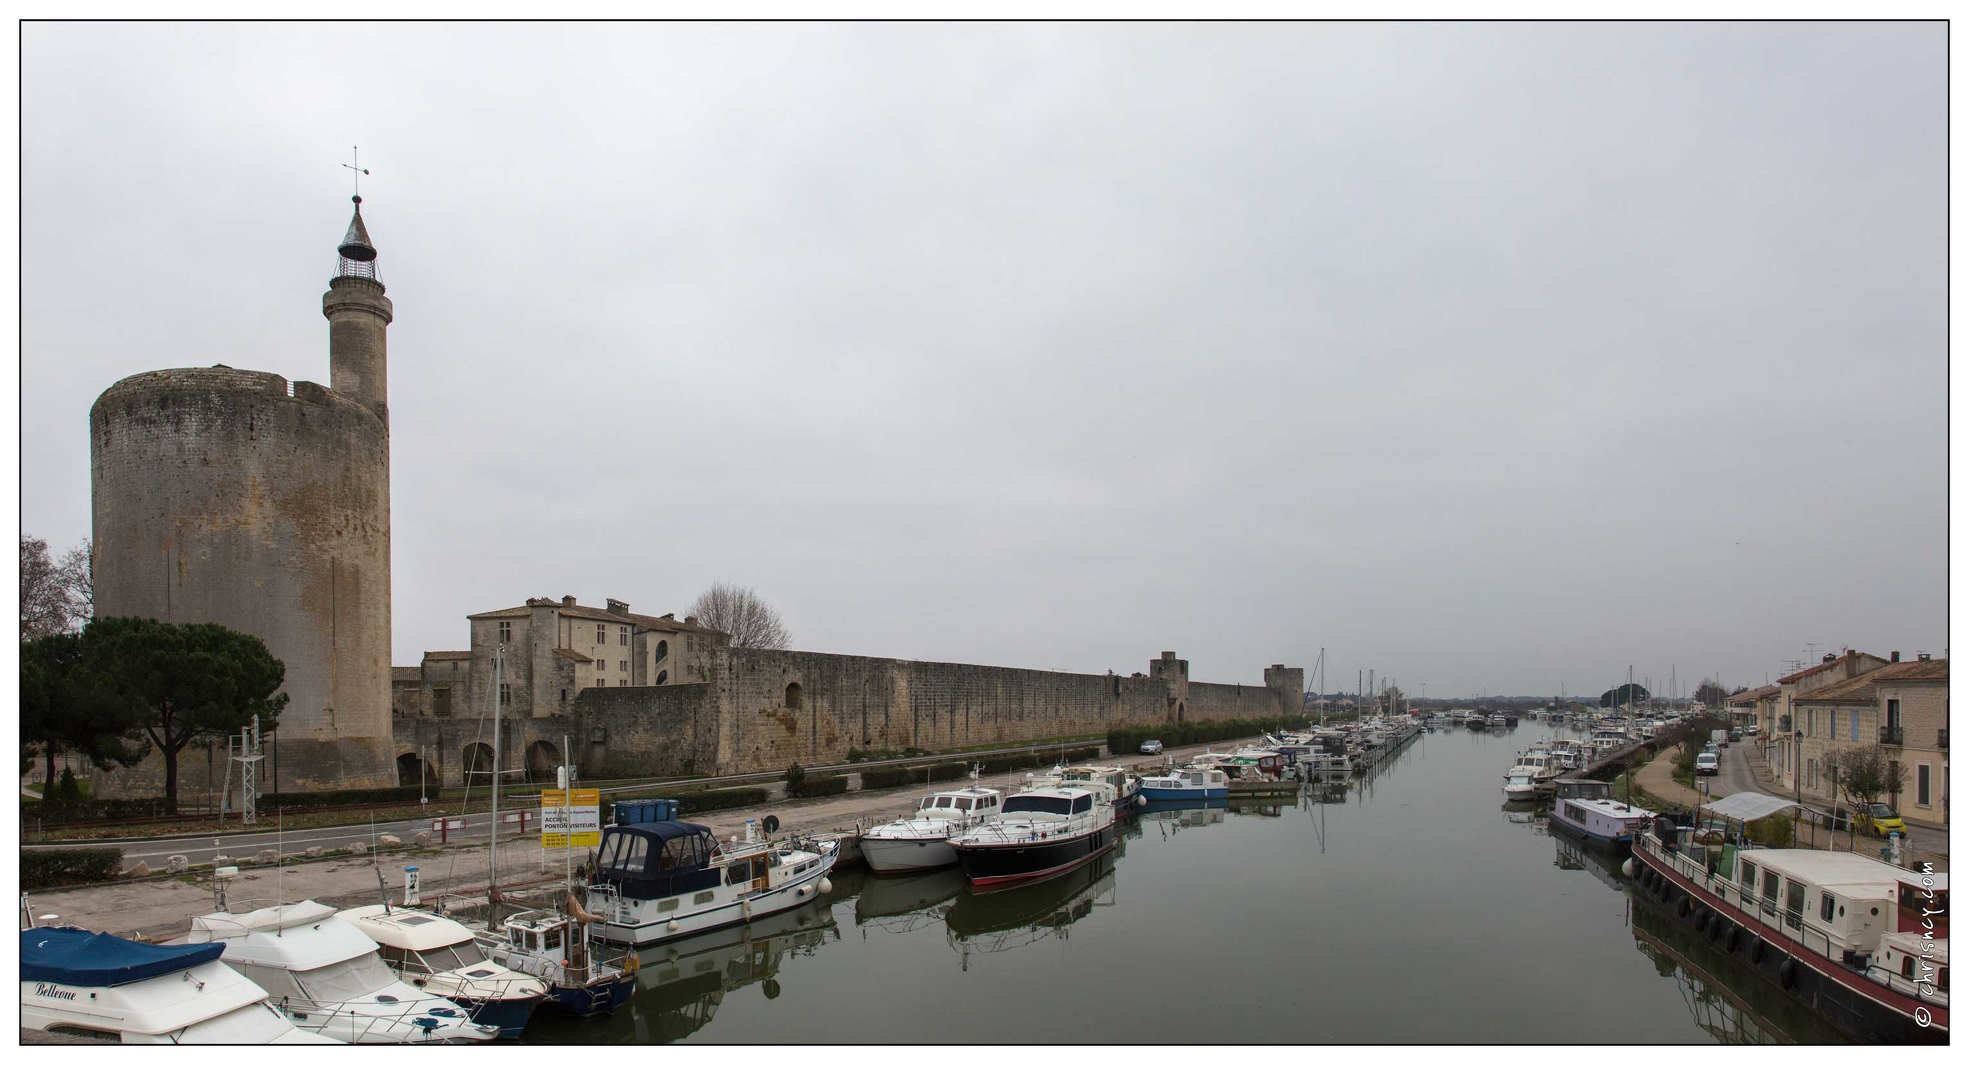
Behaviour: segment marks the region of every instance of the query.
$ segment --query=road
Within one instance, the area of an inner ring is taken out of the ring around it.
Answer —
[[[1710,779],[1710,792],[1715,797],[1742,792],[1759,792],[1783,798],[1793,798],[1794,793],[1766,786],[1762,783],[1750,761],[1750,742],[1737,742],[1724,749],[1717,776]],[[1923,854],[1947,854],[1949,847],[1947,831],[1911,824],[1908,828],[1908,843]],[[1807,801],[1804,805],[1823,814],[1829,812],[1825,804]]]

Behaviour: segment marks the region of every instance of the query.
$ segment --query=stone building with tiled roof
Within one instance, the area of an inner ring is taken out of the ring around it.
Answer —
[[[426,652],[418,671],[417,697],[397,700],[399,716],[480,716],[491,707],[495,651],[505,649],[500,701],[503,712],[512,716],[537,718],[563,714],[575,696],[583,688],[649,686],[708,681],[712,654],[730,638],[690,617],[680,621],[671,614],[656,616],[633,613],[626,602],[609,598],[606,609],[582,605],[571,595],[560,599],[532,598],[523,605],[468,615],[470,650]]]
[[[1793,700],[1794,724],[1807,733],[1804,743],[1808,794],[1815,788],[1830,799],[1831,786],[1814,771],[1814,763],[1822,765],[1826,752],[1837,747],[1879,744],[1902,768],[1900,793],[1893,801],[1906,821],[1944,828],[1947,823],[1947,660],[1924,655],[1904,663],[1896,651],[1886,665],[1817,689]]]

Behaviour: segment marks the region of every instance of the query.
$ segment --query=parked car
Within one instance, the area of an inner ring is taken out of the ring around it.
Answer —
[[[1874,833],[1883,836],[1891,832],[1906,833],[1906,828],[1903,820],[1896,810],[1888,804],[1875,802],[1871,805],[1863,819],[1863,824]]]
[[[1745,734],[1743,727],[1733,727],[1730,733],[1730,738],[1733,742],[1742,740]]]
[[[1697,756],[1695,763],[1695,774],[1700,775],[1717,775],[1719,771],[1719,759],[1717,753],[1705,751]]]
[[[1159,754],[1163,752],[1164,747],[1161,741],[1157,739],[1150,739],[1143,742],[1140,747],[1140,753],[1148,755]]]

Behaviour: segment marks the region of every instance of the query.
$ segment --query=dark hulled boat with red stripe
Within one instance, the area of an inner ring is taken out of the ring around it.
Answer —
[[[1115,812],[1110,802],[1102,801],[1093,790],[1074,787],[1043,787],[1019,793],[1006,799],[999,818],[949,839],[964,874],[974,890],[991,890],[1045,878],[1089,863],[1116,846]]]

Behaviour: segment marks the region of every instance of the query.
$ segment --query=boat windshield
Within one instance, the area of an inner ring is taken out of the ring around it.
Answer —
[[[468,939],[455,944],[419,951],[419,956],[431,972],[442,972],[484,964],[487,958],[476,942]]]
[[[1063,796],[1023,795],[1014,795],[1005,801],[1001,812],[1006,814],[1023,813],[1042,813],[1066,816],[1070,814],[1070,800]]]
[[[316,969],[294,974],[302,991],[314,1002],[323,1004],[345,1002],[383,990],[398,979],[385,965],[378,954],[373,951],[362,955]]]

